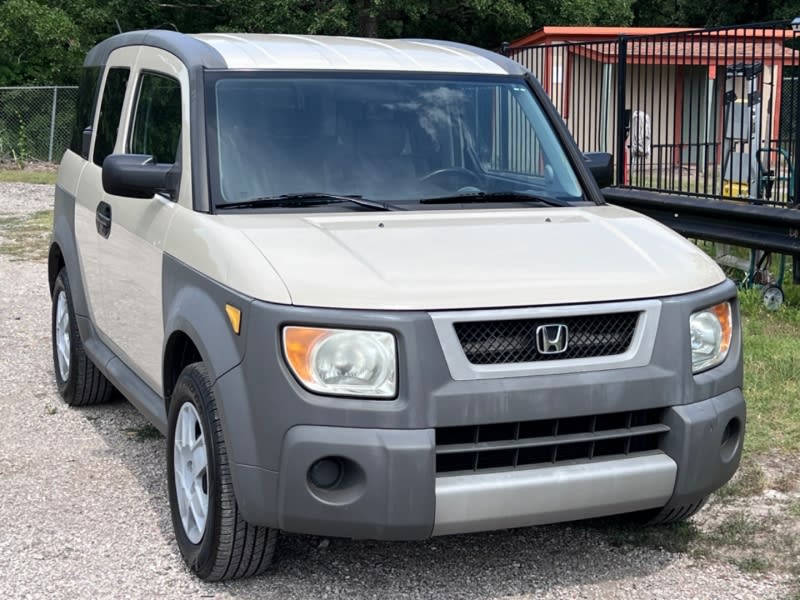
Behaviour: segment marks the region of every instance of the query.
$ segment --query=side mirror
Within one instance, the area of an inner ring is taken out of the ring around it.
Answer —
[[[105,192],[112,195],[140,198],[150,198],[159,192],[171,196],[177,192],[180,180],[180,167],[176,164],[157,164],[152,156],[131,154],[112,154],[105,158],[102,168],[102,182]]]
[[[607,153],[585,153],[584,158],[588,167],[597,183],[600,188],[609,187],[613,182],[613,158],[611,154]]]

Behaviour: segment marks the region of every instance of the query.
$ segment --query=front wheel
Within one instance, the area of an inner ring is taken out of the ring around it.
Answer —
[[[167,447],[168,487],[173,526],[180,551],[189,568],[201,579],[215,581],[258,575],[266,570],[272,562],[278,532],[274,529],[252,525],[242,519],[234,493],[227,453],[210,378],[204,363],[194,363],[185,368],[177,381],[169,408]]]

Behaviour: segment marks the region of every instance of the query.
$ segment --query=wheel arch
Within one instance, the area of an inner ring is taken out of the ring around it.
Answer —
[[[183,369],[190,364],[197,362],[205,361],[197,345],[189,334],[179,328],[171,333],[165,344],[164,355],[162,365],[162,370],[164,394],[165,408],[168,414],[170,402],[175,385]]]
[[[48,256],[48,281],[50,293],[52,295],[54,289],[55,281],[59,273],[66,265],[63,253],[57,241],[53,241],[50,245]]]
[[[56,278],[61,269],[66,269],[70,282],[74,310],[77,316],[89,316],[87,294],[84,288],[75,227],[75,196],[57,184],[55,192],[53,226],[52,235],[48,255],[48,282],[51,295]],[[82,241],[89,243],[88,239]]]
[[[245,349],[245,335],[235,334],[226,312],[226,305],[231,304],[240,307],[243,320],[247,318],[250,302],[174,259],[166,258],[163,273],[163,287],[164,343],[162,357],[163,398],[167,409],[177,380],[184,367],[193,362],[201,361],[205,364],[212,383],[242,361]],[[218,402],[225,403],[221,397]]]

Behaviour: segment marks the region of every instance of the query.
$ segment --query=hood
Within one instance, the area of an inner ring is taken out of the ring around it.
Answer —
[[[717,265],[698,248],[667,228],[640,214],[607,205],[587,208],[541,208],[518,210],[461,210],[314,214],[251,214],[219,217],[227,224],[240,230],[256,247],[283,280],[293,304],[337,308],[431,310],[548,305],[610,301],[667,296],[699,290],[722,282],[725,277]]]

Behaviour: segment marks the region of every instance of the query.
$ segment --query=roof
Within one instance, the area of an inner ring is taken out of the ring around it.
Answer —
[[[705,40],[722,39],[740,42],[754,39],[765,40],[792,39],[796,35],[791,29],[750,27],[746,26],[707,30],[694,28],[621,27],[593,26],[547,26],[516,40],[509,45],[511,49],[535,45],[543,45],[564,42],[578,42],[615,40],[623,35],[629,39],[644,38],[643,40],[660,38],[677,40],[686,39],[693,33],[700,34]]]
[[[94,47],[87,56],[85,65],[103,65],[111,51],[121,47],[136,45],[154,46],[173,53],[191,69],[208,68],[291,70],[329,70],[406,71],[448,73],[521,74],[525,71],[519,64],[496,53],[467,45],[445,41],[404,39],[390,40],[366,38],[272,34],[240,34],[218,33],[187,35],[170,31],[152,30],[126,33],[111,37]]]
[[[729,65],[736,62],[797,65],[799,53],[795,50],[780,43],[760,41],[741,42],[737,38],[732,41],[691,37],[687,38],[646,40],[633,40],[628,42],[626,58],[627,64],[711,65]],[[587,45],[570,46],[570,51],[601,63],[609,63],[616,64],[619,59],[617,44],[593,44]]]
[[[510,71],[496,60],[497,55],[486,56],[486,51],[464,45],[428,40],[410,40],[404,39],[390,40],[366,38],[275,34],[225,34],[219,33],[192,36],[212,46],[222,55],[229,68],[242,69],[262,68],[295,70],[300,69],[330,70],[405,71],[505,74]]]
[[[566,41],[586,41],[614,39],[621,35],[630,36],[642,36],[680,33],[696,30],[691,28],[625,27],[590,26],[546,26],[512,42],[509,47],[515,48],[523,46]]]
[[[612,30],[626,36],[626,64],[711,65],[722,66],[738,62],[793,65],[797,66],[800,53],[787,43],[795,39],[795,33],[788,29],[768,29],[748,27],[729,28],[717,30],[587,27],[555,27],[546,28],[516,42],[511,47],[513,57],[525,64],[527,55],[546,47],[553,47],[600,63],[615,64],[619,61],[619,45],[616,38],[604,34]],[[578,39],[577,35],[569,35],[569,31],[585,32],[590,30],[597,33],[592,37]],[[562,35],[571,39],[567,42],[557,38]],[[642,31],[657,32],[641,36]],[[528,44],[537,35],[538,42]]]

